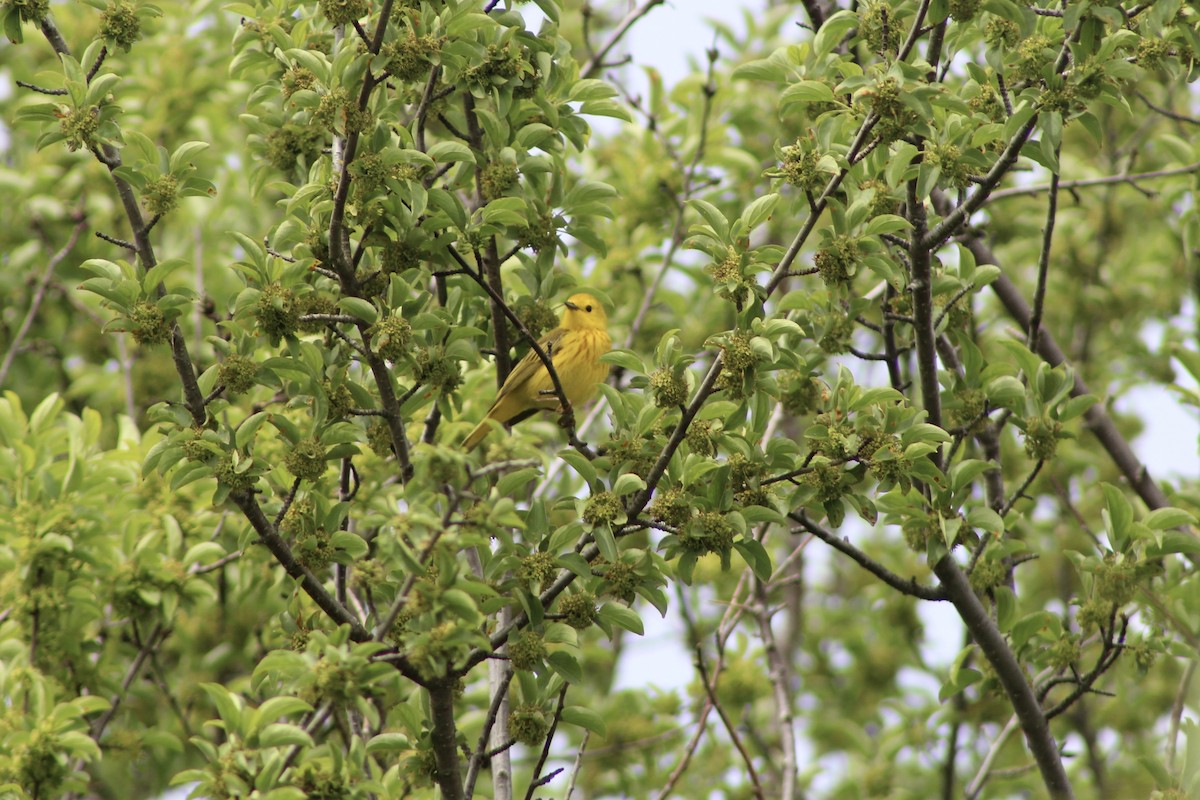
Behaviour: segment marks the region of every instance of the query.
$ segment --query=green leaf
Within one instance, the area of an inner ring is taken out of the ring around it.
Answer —
[[[564,722],[583,728],[602,737],[606,736],[606,727],[602,718],[598,712],[589,708],[578,706],[567,706],[562,709],[561,717]]]
[[[994,405],[1003,408],[1018,411],[1022,408],[1026,392],[1025,387],[1017,377],[1006,375],[995,378],[985,385],[985,394],[989,402]]]
[[[956,464],[949,470],[950,487],[953,492],[957,492],[973,483],[982,473],[999,469],[998,465],[992,462],[976,459],[967,459]]]
[[[889,159],[885,174],[885,178],[889,187],[894,188],[898,187],[908,178],[909,166],[920,151],[916,146],[906,142],[900,142],[895,147],[895,151]]]
[[[632,117],[624,104],[611,100],[594,100],[582,104],[579,110],[580,115],[602,116],[614,118],[627,122],[632,122]]]
[[[584,480],[589,486],[597,484],[597,473],[593,463],[576,450],[572,448],[559,451],[559,457],[570,465]]]
[[[592,531],[592,535],[599,550],[602,557],[611,562],[615,562],[619,556],[618,546],[614,535],[608,524],[604,523],[595,526]]]
[[[638,374],[646,374],[646,367],[641,358],[631,351],[620,349],[614,349],[604,354],[599,360],[603,363],[607,363],[616,365],[622,368]]]
[[[171,258],[160,262],[154,267],[148,271],[142,281],[143,291],[151,295],[165,280],[168,275],[182,268],[191,266],[191,262],[180,258]]]
[[[1148,514],[1143,523],[1152,530],[1158,531],[1197,524],[1197,518],[1190,513],[1182,509],[1173,507],[1165,507],[1154,510]]]
[[[547,656],[546,661],[553,671],[570,683],[580,683],[583,679],[583,673],[576,657],[566,650],[557,650]]]
[[[818,31],[813,41],[813,49],[815,53],[822,56],[827,54],[837,47],[849,32],[858,25],[858,15],[852,11],[846,10],[841,10],[829,17]]]
[[[752,230],[768,220],[781,199],[781,195],[777,193],[769,193],[754,200],[741,215],[740,220],[748,230]]]
[[[904,439],[906,442],[911,441],[915,438],[923,442],[946,443],[952,441],[952,437],[943,429],[935,425],[928,423],[918,423],[905,432]]]
[[[1002,632],[1009,633],[1016,620],[1017,604],[1015,594],[1007,585],[995,586],[992,591],[996,604],[996,613],[997,625]]]
[[[740,507],[740,512],[746,522],[752,525],[765,522],[777,524],[786,524],[787,520],[785,516],[781,514],[773,508],[755,505]]]
[[[835,98],[832,88],[824,82],[811,80],[802,80],[787,87],[781,95],[779,101],[781,107],[794,103],[815,103],[834,102]]]
[[[694,199],[688,202],[692,208],[698,212],[721,240],[729,240],[729,222],[716,206],[706,201],[699,199]]]
[[[1019,650],[1034,636],[1040,632],[1045,631],[1057,625],[1058,620],[1049,611],[1037,611],[1023,618],[1013,625],[1010,636],[1014,649]]]
[[[403,734],[392,732],[385,732],[372,737],[366,744],[367,753],[373,755],[381,753],[389,753],[407,750],[412,748],[411,740]]]
[[[1082,415],[1090,408],[1098,402],[1097,398],[1091,394],[1087,394],[1072,398],[1063,403],[1057,410],[1057,419],[1064,422],[1072,420]]]
[[[480,216],[483,222],[487,223],[517,227],[526,224],[529,211],[528,206],[524,199],[513,197],[501,197],[492,201],[480,211]]]
[[[625,473],[620,476],[613,485],[612,492],[618,496],[627,495],[635,491],[641,490],[646,488],[646,482],[639,476],[632,473]]]
[[[628,607],[614,603],[606,603],[599,608],[597,613],[599,617],[638,635],[644,635],[644,626],[639,615]]]
[[[312,712],[313,708],[309,703],[297,697],[284,696],[267,699],[258,709],[258,717],[264,724],[278,719],[296,714]]]
[[[208,558],[218,560],[226,554],[225,548],[220,544],[216,542],[207,541],[198,543],[189,548],[182,560],[183,565],[188,566],[198,563]]]
[[[752,60],[736,67],[731,76],[733,80],[753,80],[773,82],[782,82],[788,80],[790,69],[786,64],[775,58]]]
[[[352,560],[357,560],[366,557],[369,551],[369,544],[360,535],[347,531],[337,531],[330,536],[330,544],[337,550],[343,551]]]
[[[1175,782],[1170,773],[1159,756],[1155,755],[1138,755],[1137,760],[1150,774],[1154,780],[1156,787],[1160,790],[1168,790],[1175,787]]]
[[[253,441],[260,427],[272,417],[268,412],[257,412],[244,420],[235,433],[235,445],[238,450],[244,451]]]
[[[1187,554],[1193,556],[1200,556],[1200,539],[1190,533],[1185,533],[1172,529],[1161,533],[1154,547],[1148,548],[1147,556],[1155,556],[1176,553]]]
[[[258,736],[260,747],[278,747],[289,746],[312,747],[314,743],[310,735],[299,726],[288,724],[275,723],[266,726]]]
[[[763,545],[755,539],[744,537],[734,543],[734,547],[742,556],[758,579],[764,583],[770,580],[773,569],[770,557]]]
[[[182,172],[185,167],[189,166],[194,157],[209,147],[208,142],[196,141],[189,141],[179,145],[171,155],[169,161],[169,172],[174,173]]]
[[[355,297],[344,297],[338,301],[338,308],[352,316],[369,324],[375,324],[379,319],[379,314],[378,310],[371,302],[361,298]]]
[[[102,104],[110,93],[121,80],[121,76],[111,73],[104,73],[95,76],[90,82],[82,106],[98,106]]]
[[[1105,498],[1106,507],[1102,512],[1102,516],[1105,520],[1107,529],[1117,550],[1123,552],[1129,540],[1133,518],[1133,510],[1131,505],[1120,489],[1108,483],[1101,483],[1101,488]]]
[[[244,706],[240,699],[223,686],[215,683],[201,683],[200,687],[209,697],[216,707],[221,720],[225,723],[227,730],[233,733],[242,734],[242,714]]]
[[[883,214],[871,218],[864,229],[864,234],[869,235],[878,235],[897,232],[911,229],[911,223],[902,217],[892,214]]]
[[[475,158],[471,148],[464,143],[452,140],[443,140],[434,144],[426,151],[427,155],[435,161],[441,163],[464,162],[475,163]]]

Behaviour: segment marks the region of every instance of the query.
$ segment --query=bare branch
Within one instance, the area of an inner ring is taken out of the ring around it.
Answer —
[[[1057,189],[1070,191],[1081,188],[1100,186],[1127,184],[1136,186],[1137,182],[1197,173],[1200,169],[1200,161],[1183,167],[1132,174],[1124,174],[1091,179],[1084,179],[1058,182]],[[993,192],[988,199],[987,204],[1014,197],[1039,194],[1054,190],[1055,183],[1050,184],[1010,188]]]
[[[57,267],[75,247],[83,230],[87,228],[87,222],[81,211],[77,214],[78,220],[67,242],[49,258],[35,287],[28,310],[12,340],[0,366],[0,386],[4,385],[13,362],[30,330],[40,308]]]
[[[912,578],[905,580],[871,558],[846,540],[827,530],[812,520],[802,510],[788,513],[789,518],[800,524],[803,529],[849,557],[862,567],[877,577],[889,586],[906,595],[929,601],[944,601],[949,599],[944,589],[925,586]]]
[[[580,71],[581,78],[593,78],[605,65],[604,60],[611,51],[628,32],[633,25],[655,7],[662,4],[665,0],[644,0],[641,4],[630,11],[622,21],[614,29],[608,38],[582,67]]]
[[[765,795],[752,759],[745,747],[733,724],[716,696],[715,687],[710,684],[702,650],[698,644],[696,650],[696,666],[709,701],[722,721],[730,738],[742,759],[752,786],[755,797],[759,800],[765,800]]]

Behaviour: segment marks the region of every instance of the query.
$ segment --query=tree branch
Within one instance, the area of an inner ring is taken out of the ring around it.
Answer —
[[[336,624],[349,626],[350,638],[357,642],[370,641],[372,637],[365,627],[341,604],[327,591],[322,583],[304,566],[298,562],[287,543],[267,518],[253,495],[247,492],[232,492],[229,497],[241,510],[263,543],[290,576],[298,581],[305,592]]]
[[[443,800],[465,800],[464,788],[460,771],[454,701],[456,680],[451,676],[430,683],[427,687],[432,725],[431,740],[436,766],[435,781],[440,789]]]
[[[717,698],[715,688],[710,683],[701,647],[697,644],[696,651],[696,666],[709,701],[722,721],[731,740],[742,759],[749,777],[754,795],[759,800],[765,800],[765,796],[756,770],[753,765],[752,759],[746,749],[735,727]]]
[[[580,71],[580,76],[585,79],[595,77],[596,73],[605,66],[603,61],[609,53],[620,41],[634,24],[655,7],[662,4],[665,0],[644,0],[641,4],[630,11],[611,33],[608,38],[583,66]]]
[[[28,310],[11,342],[0,366],[0,386],[4,385],[13,362],[30,330],[40,308],[57,267],[75,247],[82,232],[88,225],[81,208],[77,215],[78,220],[67,242],[49,258],[35,288]]]
[[[945,601],[950,599],[944,589],[925,586],[912,578],[905,580],[870,557],[846,540],[827,530],[812,520],[802,510],[790,512],[787,517],[800,524],[803,529],[849,557],[863,568],[874,575],[889,586],[906,595],[928,601]]]
[[[1136,182],[1190,174],[1200,171],[1200,161],[1183,167],[1165,170],[1160,170],[1134,174],[1126,174],[1097,178],[1057,182],[1057,189],[1070,191],[1075,189],[1109,185],[1129,184],[1136,186]],[[988,205],[1004,199],[1021,196],[1033,195],[1054,190],[1055,182],[1050,184],[1010,188],[992,192],[987,201]]]
[[[1106,411],[1103,403],[1095,403],[1084,414],[1084,421],[1096,437],[1135,491],[1151,510],[1171,505],[1168,498],[1137,457]],[[1002,272],[991,287],[1010,315],[1025,331],[1029,331],[1032,311],[1016,286],[1003,270],[1000,261],[981,239],[971,239],[965,243],[979,264],[990,264],[1001,266]],[[1043,332],[1038,341],[1038,354],[1054,368],[1069,362],[1050,332]],[[1071,395],[1078,398],[1091,392],[1078,373],[1074,370],[1074,387]]]
[[[934,570],[968,630],[993,668],[1019,720],[1050,797],[1054,800],[1071,800],[1074,794],[1062,763],[1059,749],[1051,733],[1046,716],[1014,653],[971,587],[965,574],[950,555],[946,555],[934,566]]]

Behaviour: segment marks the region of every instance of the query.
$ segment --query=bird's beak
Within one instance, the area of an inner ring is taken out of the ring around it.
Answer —
[[[569,309],[574,310],[578,310],[579,306],[569,300],[564,301],[564,305]]]

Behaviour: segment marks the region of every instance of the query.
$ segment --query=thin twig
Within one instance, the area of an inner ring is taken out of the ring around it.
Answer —
[[[66,96],[69,92],[65,89],[53,89],[44,87],[21,80],[16,80],[15,83],[18,87],[24,88],[42,94],[52,96]]]
[[[106,728],[115,716],[130,687],[141,671],[143,666],[151,654],[166,638],[171,630],[160,621],[155,627],[142,645],[128,668],[118,691],[111,699],[109,708],[99,717],[95,721],[91,728],[90,735],[93,740],[98,741]]]
[[[780,736],[779,746],[782,753],[782,763],[778,766],[781,775],[779,800],[794,800],[796,795],[797,771],[795,734],[792,714],[793,700],[791,689],[792,680],[788,664],[776,641],[771,625],[771,614],[769,610],[766,586],[755,578],[755,592],[757,596],[757,608],[756,617],[767,661],[770,680],[774,697],[776,725]]]
[[[1033,301],[1033,307],[1027,334],[1027,345],[1031,351],[1036,352],[1038,348],[1047,282],[1050,255],[1056,218],[1060,174],[1056,172],[1052,174],[1047,207],[1046,223],[1043,232],[1043,239],[1039,257],[1037,279]],[[1061,148],[1056,148],[1056,158]],[[1033,380],[1034,376],[1027,376],[1028,380]]]
[[[1013,494],[1011,497],[998,512],[1002,519],[1008,513],[1023,495],[1036,478],[1045,463],[1044,459],[1039,459],[1034,466],[1026,478]]]
[[[747,751],[734,725],[716,696],[715,687],[710,684],[702,650],[698,644],[696,650],[696,665],[704,688],[713,707],[722,721],[731,740],[743,760],[755,797],[759,800],[765,800],[765,795],[751,757]]]
[[[874,560],[843,538],[826,529],[809,518],[803,510],[789,513],[789,518],[800,524],[802,528],[849,557],[862,567],[877,577],[889,586],[906,595],[929,601],[945,601],[949,599],[944,589],[925,586],[912,578],[905,580]]]
[[[964,796],[969,800],[974,800],[979,794],[992,772],[992,765],[1010,736],[1018,727],[1018,719],[1014,714],[1009,719],[1004,727],[992,742],[976,773],[964,791]]]
[[[79,211],[78,220],[66,243],[50,257],[37,283],[27,312],[11,342],[0,366],[0,386],[4,385],[13,362],[30,330],[40,308],[57,267],[73,249],[77,243],[82,232],[87,226],[87,221]]]
[[[591,731],[585,730],[581,743],[579,746],[576,757],[570,776],[568,785],[564,796],[564,800],[571,800],[572,795],[579,775],[581,771],[583,757],[588,744]]]
[[[479,772],[483,764],[488,742],[491,738],[493,729],[498,718],[500,709],[507,695],[508,688],[514,674],[510,665],[506,662],[502,662],[501,667],[503,674],[499,683],[494,689],[491,703],[477,743],[475,752],[470,759],[465,785],[465,794],[469,798],[474,796],[474,791]]]
[[[605,66],[603,61],[636,22],[655,7],[662,4],[665,0],[644,0],[642,4],[630,11],[622,21],[613,29],[608,38],[583,66],[580,71],[580,76],[585,79],[594,77],[597,72]]]
[[[1158,106],[1151,102],[1143,93],[1135,91],[1135,95],[1153,111],[1175,121],[1195,125],[1200,125],[1200,119],[1173,111],[1169,109]]]
[[[1084,179],[1058,182],[1058,189],[1070,191],[1075,189],[1118,184],[1136,185],[1139,181],[1151,180],[1195,173],[1200,170],[1200,161],[1183,167],[1132,174],[1124,174],[1091,179]],[[1054,184],[1050,184],[1010,188],[993,192],[988,199],[988,204],[1013,197],[1037,194],[1053,190]]]
[[[564,682],[558,696],[556,709],[547,732],[539,758],[533,772],[534,779],[530,783],[525,796],[525,800],[532,800],[534,789],[548,782],[547,778],[552,778],[560,769],[545,778],[541,777],[542,770],[548,760],[550,748],[565,705],[565,700],[570,684]]]
[[[1197,660],[1189,660],[1174,700],[1170,718],[1171,722],[1167,745],[1166,766],[1169,771],[1174,771],[1178,739],[1184,708],[1197,667]]]

